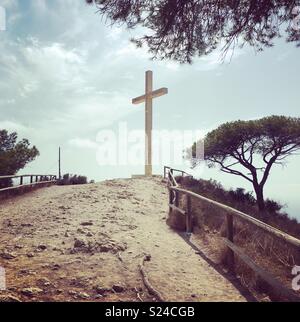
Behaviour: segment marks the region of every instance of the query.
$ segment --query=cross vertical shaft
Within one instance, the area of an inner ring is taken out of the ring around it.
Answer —
[[[145,163],[145,175],[148,176],[152,176],[152,140],[153,118],[153,113],[152,115],[153,108],[152,103],[153,101],[151,95],[153,91],[153,72],[151,71],[147,71],[146,74],[146,87],[145,91],[146,95],[145,110],[146,108],[145,115],[145,154],[146,158]]]

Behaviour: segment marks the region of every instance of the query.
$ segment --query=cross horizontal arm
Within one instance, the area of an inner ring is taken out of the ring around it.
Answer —
[[[152,98],[156,98],[161,96],[169,94],[168,93],[168,89],[166,88],[162,88],[154,91],[150,94]]]
[[[168,89],[166,88],[162,88],[157,90],[156,90],[146,95],[141,96],[136,98],[132,100],[132,104],[139,104],[145,102],[147,98],[157,98],[164,95],[168,94]]]
[[[135,98],[132,100],[132,104],[140,104],[146,101],[146,95],[145,95]]]

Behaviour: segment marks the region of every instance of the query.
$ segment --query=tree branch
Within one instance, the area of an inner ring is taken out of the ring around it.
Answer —
[[[244,178],[250,182],[253,183],[253,180],[241,172],[237,170],[232,169],[231,170],[229,166],[225,166],[223,162],[218,160],[214,158],[209,158],[208,160],[215,163],[219,164],[221,167],[221,171],[243,177]],[[234,164],[238,164],[240,162],[238,162]]]

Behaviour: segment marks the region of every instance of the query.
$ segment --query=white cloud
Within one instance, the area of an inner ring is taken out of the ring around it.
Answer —
[[[0,105],[8,105],[15,104],[16,102],[16,100],[12,98],[10,99],[0,99]]]
[[[222,46],[220,46],[218,50],[216,50],[208,55],[207,56],[203,56],[195,60],[195,67],[197,70],[204,71],[208,71],[216,69],[220,67],[224,64],[228,64],[239,57],[245,53],[245,50],[238,48],[233,49],[233,48],[228,49],[228,50],[225,56],[223,54],[222,50]]]
[[[112,27],[108,32],[106,36],[109,39],[113,41],[119,40],[122,36],[123,31],[124,32],[122,28],[120,27]]]
[[[135,47],[137,46],[127,40],[122,42],[118,48],[110,51],[107,55],[107,57],[109,57],[117,59],[124,61],[125,60],[129,57],[132,59],[138,59],[142,60],[145,59],[149,59],[151,56],[145,47],[139,48]]]
[[[39,15],[44,13],[47,12],[48,9],[47,2],[46,0],[33,0],[35,1],[31,1],[30,4],[33,10],[36,11],[37,15],[38,13]]]
[[[4,129],[10,132],[25,133],[29,131],[30,129],[22,124],[13,121],[9,121],[5,120],[7,121],[0,121],[0,129]]]
[[[21,13],[18,13],[18,1],[16,0],[0,0],[0,20],[3,19],[5,24],[5,30],[9,30],[11,29],[13,24],[22,16]],[[2,7],[5,10],[4,13],[1,10]],[[3,16],[5,17],[1,17],[1,13],[5,15]],[[1,27],[0,25],[0,29],[1,31]],[[1,25],[1,20],[0,23]]]
[[[42,42],[35,38],[30,37],[21,41],[7,41],[0,44],[0,49],[2,53],[0,60],[0,68],[2,75],[0,79],[0,91],[2,87],[1,97],[6,100],[13,100],[23,105],[26,104],[23,99],[27,99],[27,104],[31,100],[39,97],[41,105],[55,104],[57,106],[51,106],[50,111],[54,107],[54,111],[61,110],[62,105],[66,105],[66,101],[69,97],[65,96],[66,92],[76,94],[77,90],[90,88],[86,95],[91,94],[92,87],[86,74],[87,70],[86,51],[78,48],[69,48],[65,45],[60,43],[50,43]],[[32,112],[36,103],[29,107],[29,114]]]
[[[16,9],[18,6],[18,1],[16,0],[0,0],[0,6],[1,6],[7,9]]]

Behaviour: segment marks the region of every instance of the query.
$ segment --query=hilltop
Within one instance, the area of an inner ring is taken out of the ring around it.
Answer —
[[[137,178],[106,181],[102,183],[78,186],[54,186],[32,192],[22,196],[5,201],[1,206],[0,213],[0,265],[6,269],[8,290],[0,293],[2,300],[41,301],[150,301],[156,300],[145,287],[139,267],[143,258],[148,258],[144,266],[144,270],[151,284],[166,301],[245,301],[239,290],[193,249],[175,232],[165,224],[168,213],[168,191],[161,178]]]

